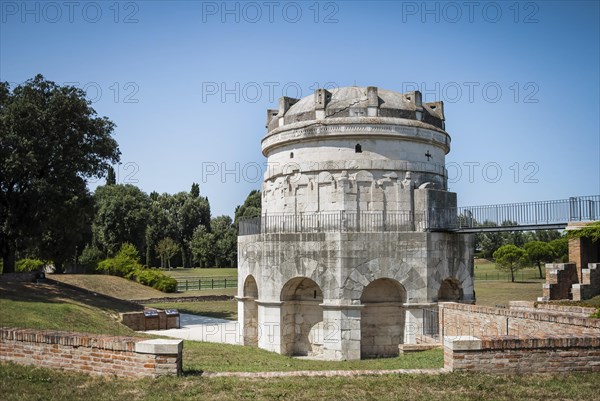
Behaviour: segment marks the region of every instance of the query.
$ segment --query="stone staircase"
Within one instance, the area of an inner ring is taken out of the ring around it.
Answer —
[[[582,270],[582,283],[572,284],[572,295],[573,299],[578,301],[588,299],[600,294],[600,263],[589,263],[587,268]]]

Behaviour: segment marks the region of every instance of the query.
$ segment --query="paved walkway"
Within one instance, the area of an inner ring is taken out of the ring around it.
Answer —
[[[218,343],[235,344],[240,344],[238,337],[238,325],[237,321],[233,321],[203,316],[187,314],[180,314],[180,321],[181,328],[177,329],[159,330],[147,331],[146,333],[187,340],[201,341]]]

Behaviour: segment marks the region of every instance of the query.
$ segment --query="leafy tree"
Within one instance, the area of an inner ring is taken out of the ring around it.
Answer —
[[[200,188],[198,183],[193,183],[191,189],[190,194],[195,198],[199,198],[200,196]]]
[[[137,249],[131,243],[124,243],[114,258],[110,258],[102,261],[98,264],[98,270],[107,274],[123,277],[125,277],[137,269],[141,268],[140,260]]]
[[[97,210],[93,225],[93,232],[95,240],[99,247],[106,255],[111,256],[115,255],[122,245],[130,242],[138,249],[145,249],[146,223],[148,218],[149,200],[148,196],[138,188],[130,184],[123,185],[118,184],[98,187],[94,196]]]
[[[70,221],[66,222],[52,217],[76,212],[86,200],[82,188],[86,187],[86,180],[92,177],[102,177],[112,163],[118,162],[120,155],[116,141],[111,137],[115,125],[106,117],[98,117],[82,90],[71,86],[59,86],[40,75],[11,90],[7,82],[0,83],[0,247],[5,273],[15,271],[15,256],[19,242],[26,246],[36,243],[49,233],[55,234],[67,227],[75,231],[81,227],[69,227]],[[71,240],[53,234],[52,243],[56,244]]]
[[[114,169],[111,167],[109,167],[107,173],[106,181],[106,185],[115,185],[116,183],[116,175]]]
[[[522,247],[526,241],[523,231],[508,231],[501,233],[503,240],[503,244],[512,244],[518,247]],[[519,224],[515,221],[505,220],[507,221],[502,222],[501,226],[508,227],[512,226],[516,226]]]
[[[240,218],[244,218],[261,217],[261,192],[257,190],[252,190],[247,197],[243,204],[235,208],[235,212],[234,221],[236,227],[238,226]]]
[[[541,264],[547,262],[553,262],[555,255],[552,248],[548,243],[540,241],[532,241],[527,243],[523,247],[527,254],[529,261],[534,264],[538,267],[539,274],[539,278],[543,278],[542,268]]]
[[[511,281],[515,282],[515,272],[525,267],[527,263],[527,255],[524,250],[512,244],[508,244],[502,246],[495,251],[493,255],[498,270],[511,272]]]
[[[97,268],[99,263],[105,256],[95,245],[91,244],[87,244],[82,251],[79,259],[79,263],[88,271],[95,271]]]
[[[557,260],[564,263],[568,262],[568,237],[562,237],[549,242],[549,245],[552,249],[556,259]]]
[[[156,251],[161,259],[161,267],[165,268],[165,261],[168,262],[168,268],[171,269],[171,260],[179,250],[179,246],[171,238],[167,237],[160,240],[156,246]]]
[[[214,242],[215,262],[215,266],[220,267],[235,267],[237,263],[237,230],[233,225],[231,217],[224,215],[223,216],[219,216],[211,220],[211,228]]]
[[[193,259],[200,267],[209,267],[214,266],[215,260],[214,235],[207,230],[206,226],[200,225],[194,231],[192,238],[189,243],[190,249],[192,253]]]
[[[165,208],[169,225],[170,236],[177,242],[181,250],[182,262],[183,267],[190,267],[191,257],[191,253],[189,249],[189,242],[193,235],[194,229],[200,225],[209,226],[210,222],[210,206],[207,198],[202,197],[194,198],[190,193],[180,192],[167,198]]]

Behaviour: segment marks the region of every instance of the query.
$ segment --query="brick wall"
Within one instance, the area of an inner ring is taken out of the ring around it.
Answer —
[[[600,372],[600,340],[599,336],[577,337],[569,337],[551,336],[544,338],[519,338],[507,336],[491,338],[484,337],[480,338],[466,336],[462,337],[446,337],[444,341],[444,368],[449,371],[470,371],[503,374],[510,373],[568,372],[575,371]]]
[[[527,310],[515,310],[455,303],[440,303],[439,317],[440,327],[440,335],[445,336],[471,336],[482,337],[510,335],[515,336],[528,336],[541,338],[555,334],[580,336],[585,335],[593,335],[600,336],[600,319],[594,319],[557,313],[552,311],[540,310],[533,311]]]
[[[0,328],[0,360],[21,364],[86,372],[91,374],[112,375],[123,377],[155,377],[165,375],[176,375],[181,373],[182,353],[182,340],[150,340],[128,337],[100,336],[96,335],[55,331],[44,331],[29,329]]]
[[[589,310],[575,307],[548,305],[539,305],[535,309],[533,303],[514,302],[509,309],[450,303],[440,303],[440,332],[444,339],[444,365],[448,371],[473,371],[493,373],[541,372],[584,371],[600,372],[600,319],[593,319],[581,316]]]
[[[157,330],[179,328],[179,315],[173,316],[167,316],[165,311],[161,310],[158,310],[158,317],[146,317],[143,312],[131,312],[121,313],[121,323],[135,331]]]

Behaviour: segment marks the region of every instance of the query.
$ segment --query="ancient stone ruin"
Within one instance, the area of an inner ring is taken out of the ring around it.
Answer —
[[[448,191],[445,158],[450,149],[450,137],[445,130],[444,106],[442,102],[424,103],[420,92],[399,93],[374,87],[346,87],[331,90],[317,89],[314,94],[301,99],[281,97],[278,110],[267,110],[267,134],[262,140],[262,151],[269,161],[262,188],[262,214],[260,218],[240,222],[239,252],[238,311],[241,335],[245,344],[288,355],[303,355],[335,360],[398,355],[399,345],[416,343],[416,335],[431,323],[424,315],[440,301],[474,302],[472,239],[470,235],[457,233],[456,194]]]

